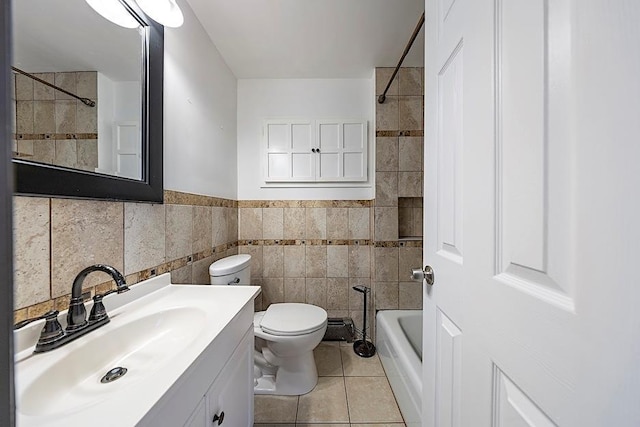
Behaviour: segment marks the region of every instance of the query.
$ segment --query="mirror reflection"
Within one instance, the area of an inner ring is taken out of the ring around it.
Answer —
[[[144,50],[146,32],[144,27],[124,28],[110,22],[99,15],[83,0],[13,0],[13,7],[13,101],[14,157],[27,161],[141,180],[142,176],[142,154]]]

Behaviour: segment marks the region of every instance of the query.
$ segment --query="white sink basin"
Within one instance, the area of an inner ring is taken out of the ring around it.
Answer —
[[[88,338],[86,343],[56,362],[38,376],[22,394],[20,409],[22,413],[29,415],[58,415],[78,410],[103,401],[112,393],[130,386],[132,382],[139,381],[154,374],[178,352],[188,344],[201,332],[207,314],[199,308],[182,307],[168,309],[132,320],[115,328],[109,330],[97,339],[91,339],[91,334],[78,339]],[[128,370],[126,374],[113,382],[107,384],[99,382],[105,373],[115,367],[124,367]]]
[[[32,354],[33,347],[16,355],[16,389],[18,426],[82,425],[90,420],[93,425],[135,425],[191,365],[205,349],[216,343],[216,338],[246,304],[252,301],[259,288],[239,286],[208,286],[168,285],[168,278],[155,278],[155,287],[152,292],[139,298],[145,286],[136,285],[126,294],[108,296],[104,302],[111,319],[110,323],[64,346],[46,353]],[[127,367],[127,373],[113,382],[101,383],[101,378],[114,367]],[[118,299],[127,303],[118,308]]]

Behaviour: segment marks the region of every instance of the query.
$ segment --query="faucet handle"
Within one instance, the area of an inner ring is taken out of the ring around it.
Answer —
[[[59,311],[55,310],[52,310],[40,316],[25,320],[14,325],[14,329],[19,329],[36,320],[45,319],[45,324],[40,334],[39,340],[36,345],[36,352],[40,352],[40,349],[61,338],[64,334],[64,330],[58,320]]]
[[[94,303],[89,316],[89,321],[96,321],[101,320],[107,317],[106,309],[102,301],[104,297],[113,293],[123,293],[129,290],[126,284],[115,289],[110,290],[102,294],[96,294],[93,298]]]
[[[49,312],[45,314],[45,324],[41,332],[40,337],[38,343],[39,345],[51,342],[61,337],[64,333],[63,329],[61,325],[58,320],[58,311],[54,310]]]
[[[20,329],[25,326],[35,321],[37,321],[43,319],[47,319],[47,321],[54,319],[57,321],[57,317],[59,313],[60,312],[56,310],[52,310],[40,316],[35,317],[21,321],[15,324],[14,326],[14,330]]]
[[[103,297],[104,297],[112,293],[117,292],[116,290],[111,290],[103,294],[96,294],[93,298],[93,306],[90,313],[89,318],[89,322],[101,320],[107,317],[106,309],[102,301]]]

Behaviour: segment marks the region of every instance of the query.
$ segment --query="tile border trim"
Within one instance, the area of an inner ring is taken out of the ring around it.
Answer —
[[[375,241],[373,245],[377,248],[395,248],[402,247],[423,248],[423,240],[399,240],[397,241]]]
[[[20,141],[23,140],[98,140],[98,133],[17,133],[13,134],[13,138]]]
[[[140,282],[155,276],[170,272],[183,267],[194,262],[202,260],[215,254],[223,253],[230,249],[238,247],[238,241],[226,243],[209,249],[160,264],[125,276],[125,279],[128,286],[133,286]],[[70,298],[70,293],[59,297],[15,310],[14,311],[14,322],[19,322],[28,318],[41,315],[48,311],[55,309],[60,311],[68,309]],[[85,300],[92,298],[95,294],[99,294],[116,288],[115,282],[111,281],[107,281],[91,287],[83,288],[83,296],[86,296]]]
[[[197,206],[220,207],[238,208],[238,201],[210,196],[187,193],[171,190],[164,190],[164,204],[185,205]]]
[[[355,239],[351,240],[341,239],[301,239],[297,240],[289,239],[244,239],[237,242],[238,246],[318,246],[322,245],[327,246],[337,246],[341,245],[352,246],[373,246],[373,241],[366,239]]]
[[[237,202],[238,204],[237,208],[365,208],[373,206],[373,200],[242,200]]]
[[[376,130],[376,137],[424,137],[424,131],[422,130]]]

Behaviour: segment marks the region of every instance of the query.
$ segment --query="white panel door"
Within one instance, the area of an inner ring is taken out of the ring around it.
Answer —
[[[116,140],[114,153],[117,175],[134,179],[142,179],[142,169],[141,146],[140,142],[141,136],[140,128],[138,122],[134,121],[127,121],[125,122],[118,122],[114,125],[115,129],[115,136]]]
[[[464,27],[468,7],[463,0],[440,0],[427,2],[425,11],[427,47],[425,69],[425,145],[425,226],[424,261],[435,269],[436,285],[426,289],[423,307],[424,331],[423,367],[425,374],[423,389],[426,404],[423,408],[423,422],[429,426],[462,426],[462,352],[468,344],[464,325],[464,308],[462,304],[465,290],[464,274],[467,261],[467,230],[463,215],[467,212],[465,178],[465,153],[467,138],[464,127],[466,98],[466,78],[469,73],[469,63]]]
[[[424,292],[424,426],[640,426],[640,289],[635,268],[640,252],[640,77],[640,2],[629,0],[426,0],[425,137],[425,220],[424,264],[433,266],[436,283]]]

